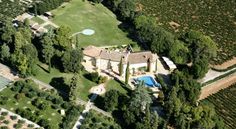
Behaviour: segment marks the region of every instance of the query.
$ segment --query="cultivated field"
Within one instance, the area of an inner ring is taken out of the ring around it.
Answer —
[[[83,3],[82,0],[73,0],[68,3],[67,3],[53,11],[51,12],[56,16],[51,20],[58,25],[65,25],[70,27],[72,31],[72,33],[79,32],[80,32],[84,29],[89,28],[95,30],[95,34],[91,36],[87,36],[80,34],[79,35],[79,42],[82,46],[93,45],[100,46],[115,45],[119,45],[133,43],[133,41],[128,38],[127,37],[127,33],[124,32],[117,27],[120,23],[116,18],[114,14],[101,4],[92,5],[86,0]]]
[[[219,116],[221,116],[223,118],[226,125],[229,129],[235,129],[236,127],[235,123],[236,119],[236,88],[236,84],[234,84],[234,85],[228,88],[221,91],[216,94],[210,96],[206,99],[203,101],[207,101],[210,102],[215,105],[216,110]]]
[[[213,63],[220,64],[230,59],[234,56],[236,56],[236,7],[236,0],[229,0],[225,1],[219,0],[177,0],[179,1],[173,0],[139,0],[141,4],[138,6],[143,10],[149,14],[156,17],[160,25],[167,29],[177,33],[178,34],[182,32],[186,31],[190,29],[198,30],[212,37],[213,40],[218,43],[219,50],[218,52],[218,56]]]

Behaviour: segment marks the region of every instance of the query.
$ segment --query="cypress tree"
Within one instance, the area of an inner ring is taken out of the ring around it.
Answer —
[[[127,85],[129,80],[130,74],[129,65],[129,61],[127,64],[125,76],[125,82]]]
[[[119,75],[122,76],[123,72],[123,62],[122,64],[123,60],[121,57],[119,65]]]

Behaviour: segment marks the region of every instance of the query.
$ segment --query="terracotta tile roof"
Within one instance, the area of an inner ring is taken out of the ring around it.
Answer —
[[[154,58],[151,52],[149,51],[140,52],[130,53],[122,52],[110,51],[100,48],[93,46],[89,46],[85,48],[84,47],[83,53],[84,55],[97,58],[119,62],[122,59],[120,58],[124,58],[123,61],[123,63],[125,63],[129,62],[130,64],[147,63],[150,58],[150,62],[151,61],[155,60],[152,58]]]
[[[84,47],[83,53],[84,55],[92,57],[98,57],[100,54],[102,50],[102,49],[99,48],[94,46],[89,46],[85,48]]]
[[[147,63],[150,58],[150,61],[153,61],[153,56],[151,52],[150,51],[146,51],[144,52],[140,52],[130,53],[128,57],[128,60],[127,61],[131,64],[146,63]]]
[[[120,58],[126,57],[127,54],[122,52],[121,54],[121,52],[117,52],[113,51],[102,50],[100,54],[100,58],[103,59],[114,61],[118,62],[122,59]]]

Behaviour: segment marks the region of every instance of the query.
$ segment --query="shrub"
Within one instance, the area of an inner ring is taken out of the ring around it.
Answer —
[[[49,96],[47,93],[43,92],[39,92],[38,95],[39,97],[46,98]]]
[[[6,118],[4,116],[0,116],[0,120],[4,120]]]
[[[13,115],[15,116],[10,116],[11,120],[16,120],[17,118],[17,116]]]
[[[41,99],[38,98],[34,100],[32,104],[37,107],[39,107],[41,103]]]
[[[47,102],[43,102],[45,103],[42,103],[39,105],[39,109],[45,110],[46,109],[50,106],[49,105]]]
[[[50,95],[46,97],[46,100],[51,101],[52,101],[56,98],[55,97]]]
[[[14,124],[13,128],[14,127],[16,129],[18,129],[22,127],[24,125],[17,123],[19,124]]]
[[[5,105],[7,103],[8,99],[8,97],[2,96],[0,96],[0,103],[1,105]]]
[[[105,83],[108,79],[108,78],[104,76],[105,77],[101,76],[100,75],[98,82],[98,84]]]
[[[24,124],[25,122],[25,120],[18,120],[18,122],[16,123],[20,124]]]
[[[0,129],[8,129],[8,127],[6,126],[1,126]]]
[[[53,102],[54,104],[58,104],[59,105],[63,103],[63,102],[62,98],[54,98]]]
[[[33,90],[31,92],[30,90],[27,94],[26,92],[26,95],[28,98],[34,98],[32,97],[37,96],[37,93]]]
[[[8,112],[2,112],[1,115],[3,116],[7,116],[8,114]]]
[[[49,123],[47,120],[43,119],[41,119],[38,123],[40,126],[46,127],[50,124]]]
[[[55,104],[50,106],[54,109],[58,109],[61,108],[57,105]]]
[[[22,87],[23,86],[13,86],[11,89],[12,91],[17,92],[21,91]]]
[[[9,120],[4,120],[3,123],[7,125],[8,123],[9,125]]]
[[[26,127],[32,128],[35,126],[32,124],[28,124],[28,126]]]
[[[64,102],[61,106],[62,108],[67,109],[71,106],[69,102]]]
[[[25,97],[25,94],[23,93],[19,93],[15,95],[15,99],[18,100],[23,99],[21,98]]]
[[[99,77],[99,76],[98,72],[93,72],[89,74],[89,77],[91,81],[96,82],[98,81]]]

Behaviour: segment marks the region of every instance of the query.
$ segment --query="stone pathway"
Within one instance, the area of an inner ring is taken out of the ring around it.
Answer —
[[[79,129],[82,123],[86,116],[86,115],[89,111],[91,109],[95,110],[99,112],[108,117],[112,117],[110,116],[112,115],[100,109],[93,105],[95,104],[91,103],[97,98],[97,96],[105,93],[105,89],[104,85],[106,84],[102,83],[104,84],[101,84],[95,87],[91,88],[90,92],[93,94],[87,103],[86,102],[85,108],[82,113],[79,117],[74,126],[73,129]]]

